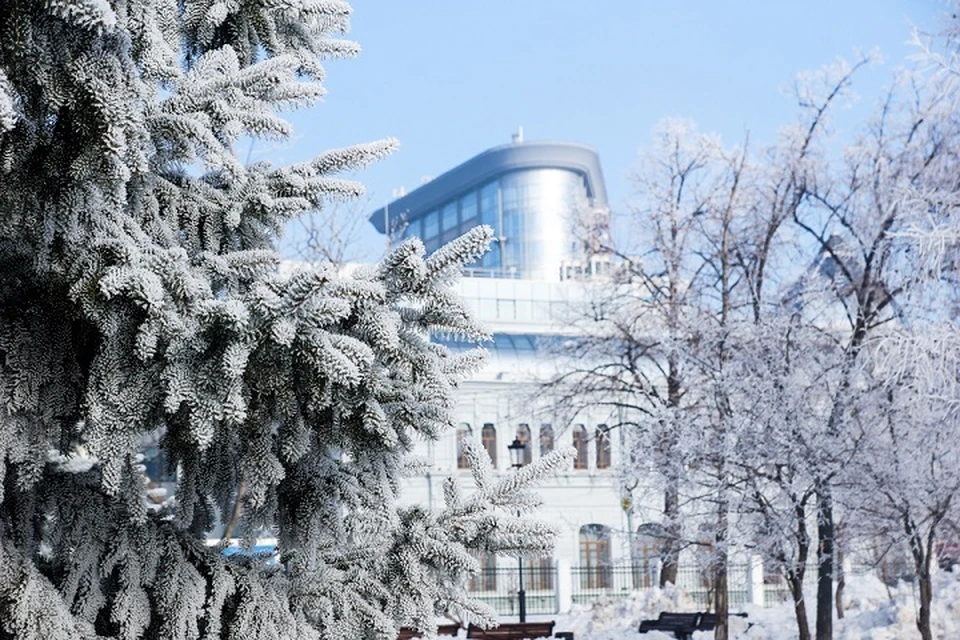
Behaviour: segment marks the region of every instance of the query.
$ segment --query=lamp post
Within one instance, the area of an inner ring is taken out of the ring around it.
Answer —
[[[518,469],[524,465],[524,455],[526,447],[526,443],[519,440],[519,438],[515,438],[511,444],[507,447],[510,453],[512,467]],[[523,579],[523,557],[518,555],[519,583],[518,597],[519,617],[520,623],[526,623],[526,607],[524,586]],[[516,516],[520,516],[519,510]]]

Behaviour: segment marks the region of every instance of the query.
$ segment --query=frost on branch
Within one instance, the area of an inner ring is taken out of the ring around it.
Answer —
[[[428,258],[417,240],[400,246],[378,267],[347,278],[328,266],[305,266],[287,275],[278,271],[277,237],[285,222],[337,199],[355,197],[363,188],[342,175],[394,150],[394,139],[329,152],[294,166],[244,165],[230,146],[243,137],[285,137],[291,130],[279,111],[316,101],[322,94],[322,58],[356,54],[356,46],[338,38],[348,27],[349,6],[336,0],[225,3],[218,0],[91,1],[13,4],[0,29],[0,64],[0,549],[0,637],[85,638],[394,638],[399,625],[427,626],[440,608],[480,611],[463,593],[462,581],[473,565],[469,551],[495,546],[516,548],[522,524],[498,508],[532,502],[525,487],[541,476],[526,472],[461,514],[397,508],[398,486],[414,441],[453,428],[453,390],[479,361],[477,353],[458,357],[427,339],[431,330],[478,338],[486,335],[449,288],[462,267],[486,248],[491,231],[477,229]],[[279,563],[222,555],[205,541],[234,515],[231,526],[248,544],[265,532],[278,539]],[[145,475],[142,449],[158,447],[178,483],[171,499]]]

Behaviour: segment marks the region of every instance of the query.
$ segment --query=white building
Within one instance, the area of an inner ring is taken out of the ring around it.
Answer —
[[[643,575],[630,568],[631,521],[618,480],[619,432],[605,429],[617,419],[600,411],[579,415],[566,425],[550,412],[550,399],[536,397],[536,382],[549,376],[555,366],[544,346],[572,334],[559,318],[582,293],[584,282],[603,277],[608,263],[593,250],[600,235],[607,232],[609,215],[599,159],[591,148],[566,143],[527,143],[518,141],[482,153],[370,215],[370,221],[394,240],[417,235],[431,252],[479,223],[494,227],[496,239],[490,252],[468,270],[458,289],[476,315],[494,335],[486,368],[463,385],[458,394],[458,429],[434,443],[424,443],[422,453],[431,463],[427,475],[409,480],[403,500],[431,505],[442,499],[441,488],[446,476],[462,476],[461,486],[470,486],[470,473],[458,447],[462,438],[479,438],[500,473],[512,472],[508,446],[515,438],[527,443],[528,461],[555,447],[575,446],[578,453],[574,466],[539,489],[545,504],[538,515],[561,529],[554,559],[530,563],[535,575],[528,574],[528,611],[549,613],[558,607],[551,599],[559,586],[561,600],[593,598],[600,592],[650,585],[657,560],[635,544],[634,563]],[[511,585],[496,584],[513,577],[517,561],[509,558],[486,558],[486,575],[478,579],[477,590],[489,592],[500,613],[512,612]],[[473,347],[435,336],[455,349]]]

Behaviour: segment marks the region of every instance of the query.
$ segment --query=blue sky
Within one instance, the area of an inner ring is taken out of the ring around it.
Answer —
[[[613,211],[623,211],[632,190],[627,176],[656,121],[669,116],[691,117],[702,131],[718,132],[731,145],[750,132],[751,146],[772,142],[778,128],[796,113],[788,90],[796,74],[863,50],[880,49],[886,62],[861,72],[855,85],[864,109],[876,100],[893,70],[915,51],[907,44],[912,25],[933,29],[945,5],[939,0],[735,0],[719,1],[579,0],[355,0],[350,36],[364,48],[358,59],[328,62],[327,97],[321,105],[291,115],[296,138],[282,145],[258,144],[254,156],[281,164],[305,159],[323,150],[390,136],[400,138],[399,152],[357,175],[368,187],[371,211],[389,201],[396,186],[412,190],[427,176],[436,176],[490,147],[504,144],[522,124],[526,140],[560,140],[589,144],[599,151]],[[370,226],[363,225],[360,256],[372,260],[378,257],[384,243]]]

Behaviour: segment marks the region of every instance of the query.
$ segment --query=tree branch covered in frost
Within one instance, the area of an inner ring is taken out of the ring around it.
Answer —
[[[337,0],[222,3],[216,0],[55,1],[8,5],[0,30],[0,383],[0,636],[59,638],[394,638],[400,624],[428,628],[435,613],[453,605],[483,621],[488,613],[462,592],[473,548],[543,549],[548,532],[497,509],[532,504],[527,487],[563,463],[559,456],[482,492],[463,513],[397,508],[399,481],[415,439],[434,438],[452,426],[453,390],[479,362],[476,353],[458,357],[427,339],[430,329],[476,338],[486,336],[450,289],[462,267],[486,250],[492,231],[479,227],[428,258],[416,239],[397,247],[380,266],[346,278],[329,266],[304,266],[289,273],[278,272],[277,237],[286,220],[362,193],[362,186],[341,176],[394,150],[393,139],[332,151],[294,166],[244,165],[232,150],[241,137],[285,137],[291,132],[279,109],[309,104],[324,94],[322,58],[356,54],[357,47],[338,38],[347,29],[350,6]],[[261,531],[277,537],[280,564],[221,554],[204,539],[236,511],[248,546]],[[179,476],[174,500],[158,505],[150,501],[140,455],[145,445],[158,446]],[[529,547],[520,542],[531,532],[539,535]]]

